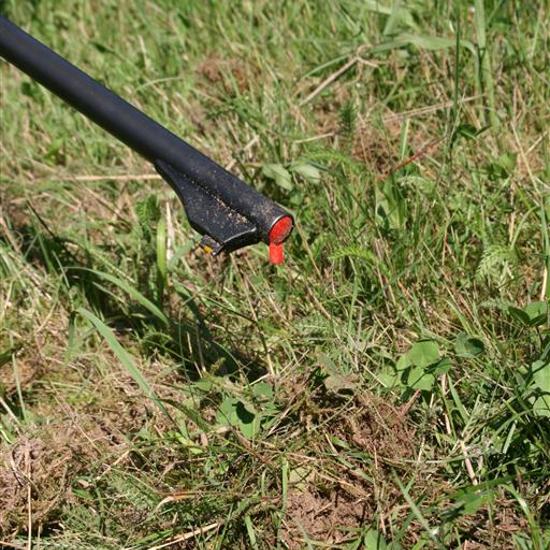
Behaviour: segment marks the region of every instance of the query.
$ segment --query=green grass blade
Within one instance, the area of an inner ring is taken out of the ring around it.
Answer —
[[[120,278],[108,273],[97,270],[86,268],[77,268],[77,269],[90,272],[100,278],[113,284],[128,294],[128,296],[136,301],[158,319],[165,325],[169,326],[169,321],[165,314],[159,309],[159,307],[145,297],[142,293],[125,281]]]
[[[77,312],[92,324],[109,346],[122,365],[134,380],[145,395],[154,402],[165,415],[172,420],[170,415],[162,402],[155,393],[146,379],[136,365],[132,357],[122,346],[111,329],[100,319],[90,311],[83,308],[78,308]]]
[[[157,301],[160,306],[163,301],[164,292],[167,285],[167,272],[166,225],[165,219],[162,215],[157,223],[156,246],[157,278]]]
[[[476,29],[480,74],[480,89],[487,94],[487,105],[489,112],[488,120],[495,131],[499,124],[496,107],[495,90],[491,64],[490,50],[487,43],[486,22],[484,0],[475,0],[474,5],[474,20]],[[481,120],[486,120],[485,117]]]

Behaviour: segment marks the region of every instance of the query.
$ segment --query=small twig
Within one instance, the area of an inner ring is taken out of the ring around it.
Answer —
[[[541,134],[529,148],[525,153],[526,158],[542,141],[547,136],[549,132],[547,131]]]
[[[27,540],[27,549],[32,550],[32,497],[31,466],[29,446],[28,440],[25,446],[25,459],[26,475],[29,481],[27,485],[27,513],[28,511],[27,524],[28,522],[27,529],[28,533]]]
[[[334,72],[322,82],[304,99],[299,103],[300,107],[308,103],[318,95],[333,82],[346,72],[356,64],[357,64],[360,58],[355,56],[351,59],[336,71]]]
[[[466,448],[463,440],[458,441],[463,455],[466,468],[469,477],[473,485],[477,485],[478,483],[471,461],[467,454]]]
[[[328,132],[326,133],[314,136],[307,138],[296,140],[293,141],[294,144],[299,144],[311,142],[332,137],[335,135],[335,132]]]
[[[407,402],[403,406],[399,412],[400,415],[402,419],[407,415],[417,399],[421,392],[421,390],[416,390],[415,392]]]
[[[447,108],[451,108],[455,103],[451,100],[419,108],[409,110],[384,116],[382,119],[384,123],[425,115]],[[473,101],[482,96],[477,95],[468,97],[461,100],[461,104]]]
[[[186,541],[204,533],[211,531],[221,526],[223,522],[216,522],[211,524],[204,527],[200,527],[194,530],[177,537],[173,538],[166,542],[149,548],[149,550],[158,550],[178,543]]]
[[[255,135],[239,152],[239,154],[242,154],[248,152],[254,145],[258,143],[259,139],[259,135]],[[231,170],[235,165],[237,163],[237,159],[233,158],[225,167],[227,170]]]
[[[192,491],[186,490],[184,491],[177,492],[168,495],[159,502],[152,513],[156,514],[165,504],[172,502],[178,502],[184,500],[195,498],[198,494],[198,491]]]
[[[80,175],[56,177],[56,181],[66,181],[91,182],[108,180],[117,181],[141,181],[162,180],[162,177],[158,174],[150,173],[152,174],[140,174],[118,175],[107,174],[103,175]]]
[[[544,301],[546,298],[548,279],[548,267],[545,266],[543,274],[543,279],[541,289],[540,297],[540,301]]]
[[[425,157],[442,142],[446,138],[443,137],[436,139],[429,142],[420,148],[417,152],[400,162],[396,165],[382,174],[379,178],[380,181],[384,180],[392,174],[399,171],[406,166],[412,163]]]
[[[4,547],[8,548],[12,548],[16,550],[25,550],[25,546],[6,541],[0,540],[0,547],[4,548]]]

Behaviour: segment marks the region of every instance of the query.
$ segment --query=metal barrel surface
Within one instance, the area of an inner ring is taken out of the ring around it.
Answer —
[[[269,232],[278,220],[289,215],[283,208],[248,185],[158,123],[105,87],[5,18],[0,15],[0,55],[47,88],[151,162],[163,161],[185,174],[195,183],[218,197],[231,208],[243,215],[257,226],[262,240],[269,243]]]

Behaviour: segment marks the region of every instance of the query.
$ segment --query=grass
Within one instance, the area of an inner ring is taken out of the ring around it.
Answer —
[[[217,260],[201,253],[174,194],[147,163],[14,68],[0,61],[0,539],[6,548],[497,548],[546,549],[550,540],[550,282],[549,52],[548,3],[501,2],[266,2],[8,0],[0,3],[2,13],[294,212],[298,221],[283,267],[268,266],[263,245]]]

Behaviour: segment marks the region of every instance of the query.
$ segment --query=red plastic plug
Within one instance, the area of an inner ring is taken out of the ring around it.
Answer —
[[[289,216],[284,216],[277,221],[272,227],[269,233],[269,260],[271,264],[276,265],[283,263],[284,259],[284,252],[283,241],[287,238],[291,231],[293,226],[293,219]]]

